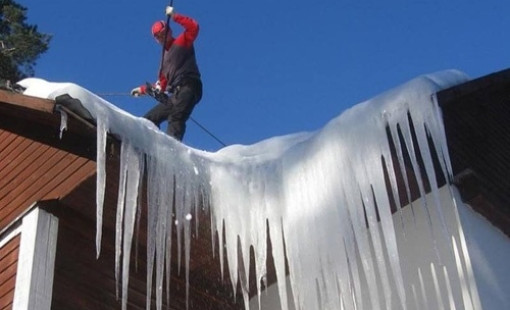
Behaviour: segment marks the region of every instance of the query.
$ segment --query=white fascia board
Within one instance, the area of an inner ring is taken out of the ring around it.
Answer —
[[[46,310],[51,308],[54,268],[58,228],[58,218],[39,208],[36,208],[23,218],[21,229],[21,240],[19,257],[17,270],[13,309],[16,310]]]

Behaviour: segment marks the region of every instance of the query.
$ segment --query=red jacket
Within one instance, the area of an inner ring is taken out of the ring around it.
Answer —
[[[200,74],[196,60],[194,47],[193,44],[199,33],[199,25],[194,19],[177,13],[172,15],[174,21],[182,26],[184,30],[180,35],[170,40],[165,47],[165,51],[158,81],[162,90],[170,90],[178,84],[181,79],[187,77],[200,78]],[[141,88],[142,94],[146,92],[146,87],[144,84]]]

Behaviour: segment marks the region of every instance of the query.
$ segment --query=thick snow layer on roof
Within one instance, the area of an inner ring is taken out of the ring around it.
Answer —
[[[210,208],[213,224],[218,231],[225,230],[225,240],[220,232],[220,244],[225,243],[229,271],[234,290],[240,280],[247,307],[248,301],[249,248],[253,245],[259,294],[266,271],[266,226],[270,235],[282,309],[288,309],[287,296],[290,289],[297,309],[405,309],[416,300],[416,295],[410,294],[402,275],[401,260],[406,259],[398,249],[389,200],[397,200],[397,186],[387,133],[391,136],[398,150],[406,149],[417,174],[418,157],[422,158],[438,215],[442,214],[437,192],[436,178],[427,137],[431,137],[445,176],[451,172],[441,115],[434,95],[437,91],[466,81],[467,77],[461,72],[450,70],[422,76],[383,94],[353,107],[332,120],[319,131],[272,138],[253,145],[232,145],[213,153],[192,149],[167,136],[147,120],[126,113],[101,98],[77,85],[68,83],[51,83],[38,79],[27,79],[18,83],[26,88],[25,94],[51,99],[65,93],[79,99],[96,120],[98,129],[97,243],[100,248],[105,175],[105,156],[106,134],[111,133],[122,139],[120,184],[117,211],[116,275],[122,278],[123,307],[126,307],[129,255],[121,255],[130,251],[142,172],[148,164],[148,273],[156,269],[157,304],[161,304],[164,266],[171,234],[176,233],[184,245],[186,276],[188,271],[190,236],[190,219],[200,206]],[[285,283],[285,256],[289,266],[291,289]],[[390,192],[386,186],[384,170],[389,171]],[[437,235],[448,234],[449,229],[444,223]],[[398,151],[399,164],[405,172],[403,155]],[[420,191],[425,195],[421,178],[417,178]],[[450,277],[459,279],[456,270],[450,270]],[[420,149],[412,147],[414,135]],[[238,259],[238,243],[243,257]],[[176,200],[175,209],[171,207],[174,195]],[[223,251],[219,251],[223,269]]]

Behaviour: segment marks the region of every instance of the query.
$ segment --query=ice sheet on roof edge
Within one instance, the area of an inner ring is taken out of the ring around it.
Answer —
[[[219,231],[225,230],[225,241],[219,233],[220,244],[226,243],[226,254],[234,291],[240,281],[246,306],[248,298],[247,278],[250,246],[254,247],[257,279],[262,279],[266,271],[266,220],[269,228],[278,280],[285,278],[284,242],[288,259],[294,302],[301,309],[391,309],[392,294],[397,294],[400,305],[406,305],[406,296],[402,279],[392,220],[382,174],[381,156],[390,158],[385,129],[387,123],[395,137],[397,124],[401,125],[409,152],[413,155],[407,112],[411,115],[430,179],[434,179],[426,141],[426,125],[444,162],[443,168],[447,173],[451,172],[440,113],[433,96],[437,91],[467,80],[466,76],[458,71],[450,70],[422,76],[346,111],[330,122],[320,131],[272,138],[250,146],[235,145],[210,153],[190,148],[166,136],[147,120],[132,116],[88,91],[72,83],[51,83],[38,79],[27,79],[19,83],[26,88],[26,94],[52,99],[66,93],[80,100],[98,122],[97,244],[100,249],[105,175],[105,159],[106,131],[122,139],[120,187],[117,212],[116,275],[122,279],[123,308],[126,307],[129,256],[121,253],[130,251],[135,220],[140,172],[146,162],[148,171],[149,195],[148,270],[156,269],[156,292],[158,308],[163,298],[162,285],[165,266],[171,260],[165,254],[172,233],[178,234],[178,251],[184,245],[186,278],[188,273],[190,234],[190,219],[196,205],[210,208],[213,226]],[[376,229],[366,230],[361,205],[365,204],[369,226],[377,225],[373,197],[381,213],[382,234]],[[287,309],[287,288],[284,281],[277,281],[283,309]],[[370,298],[364,301],[361,295],[362,279],[366,279]],[[175,210],[159,207],[169,205],[175,194]],[[237,254],[238,241],[243,255],[239,261]],[[376,278],[382,281],[384,290],[376,285]],[[395,176],[391,175],[394,193],[396,189]],[[390,253],[386,268],[384,251]],[[223,250],[219,252],[223,270]],[[396,292],[390,291],[389,287],[396,287]],[[369,240],[383,240],[373,244]],[[256,281],[260,295],[260,281]],[[356,255],[362,258],[358,264]]]

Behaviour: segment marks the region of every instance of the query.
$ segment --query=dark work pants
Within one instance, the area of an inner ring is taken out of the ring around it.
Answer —
[[[166,103],[159,103],[144,115],[144,117],[151,121],[159,127],[164,120],[168,120],[168,124],[167,133],[178,140],[182,141],[186,128],[186,122],[189,118],[195,105],[199,102],[202,96],[202,84],[200,80],[196,79],[184,79],[168,99]]]

